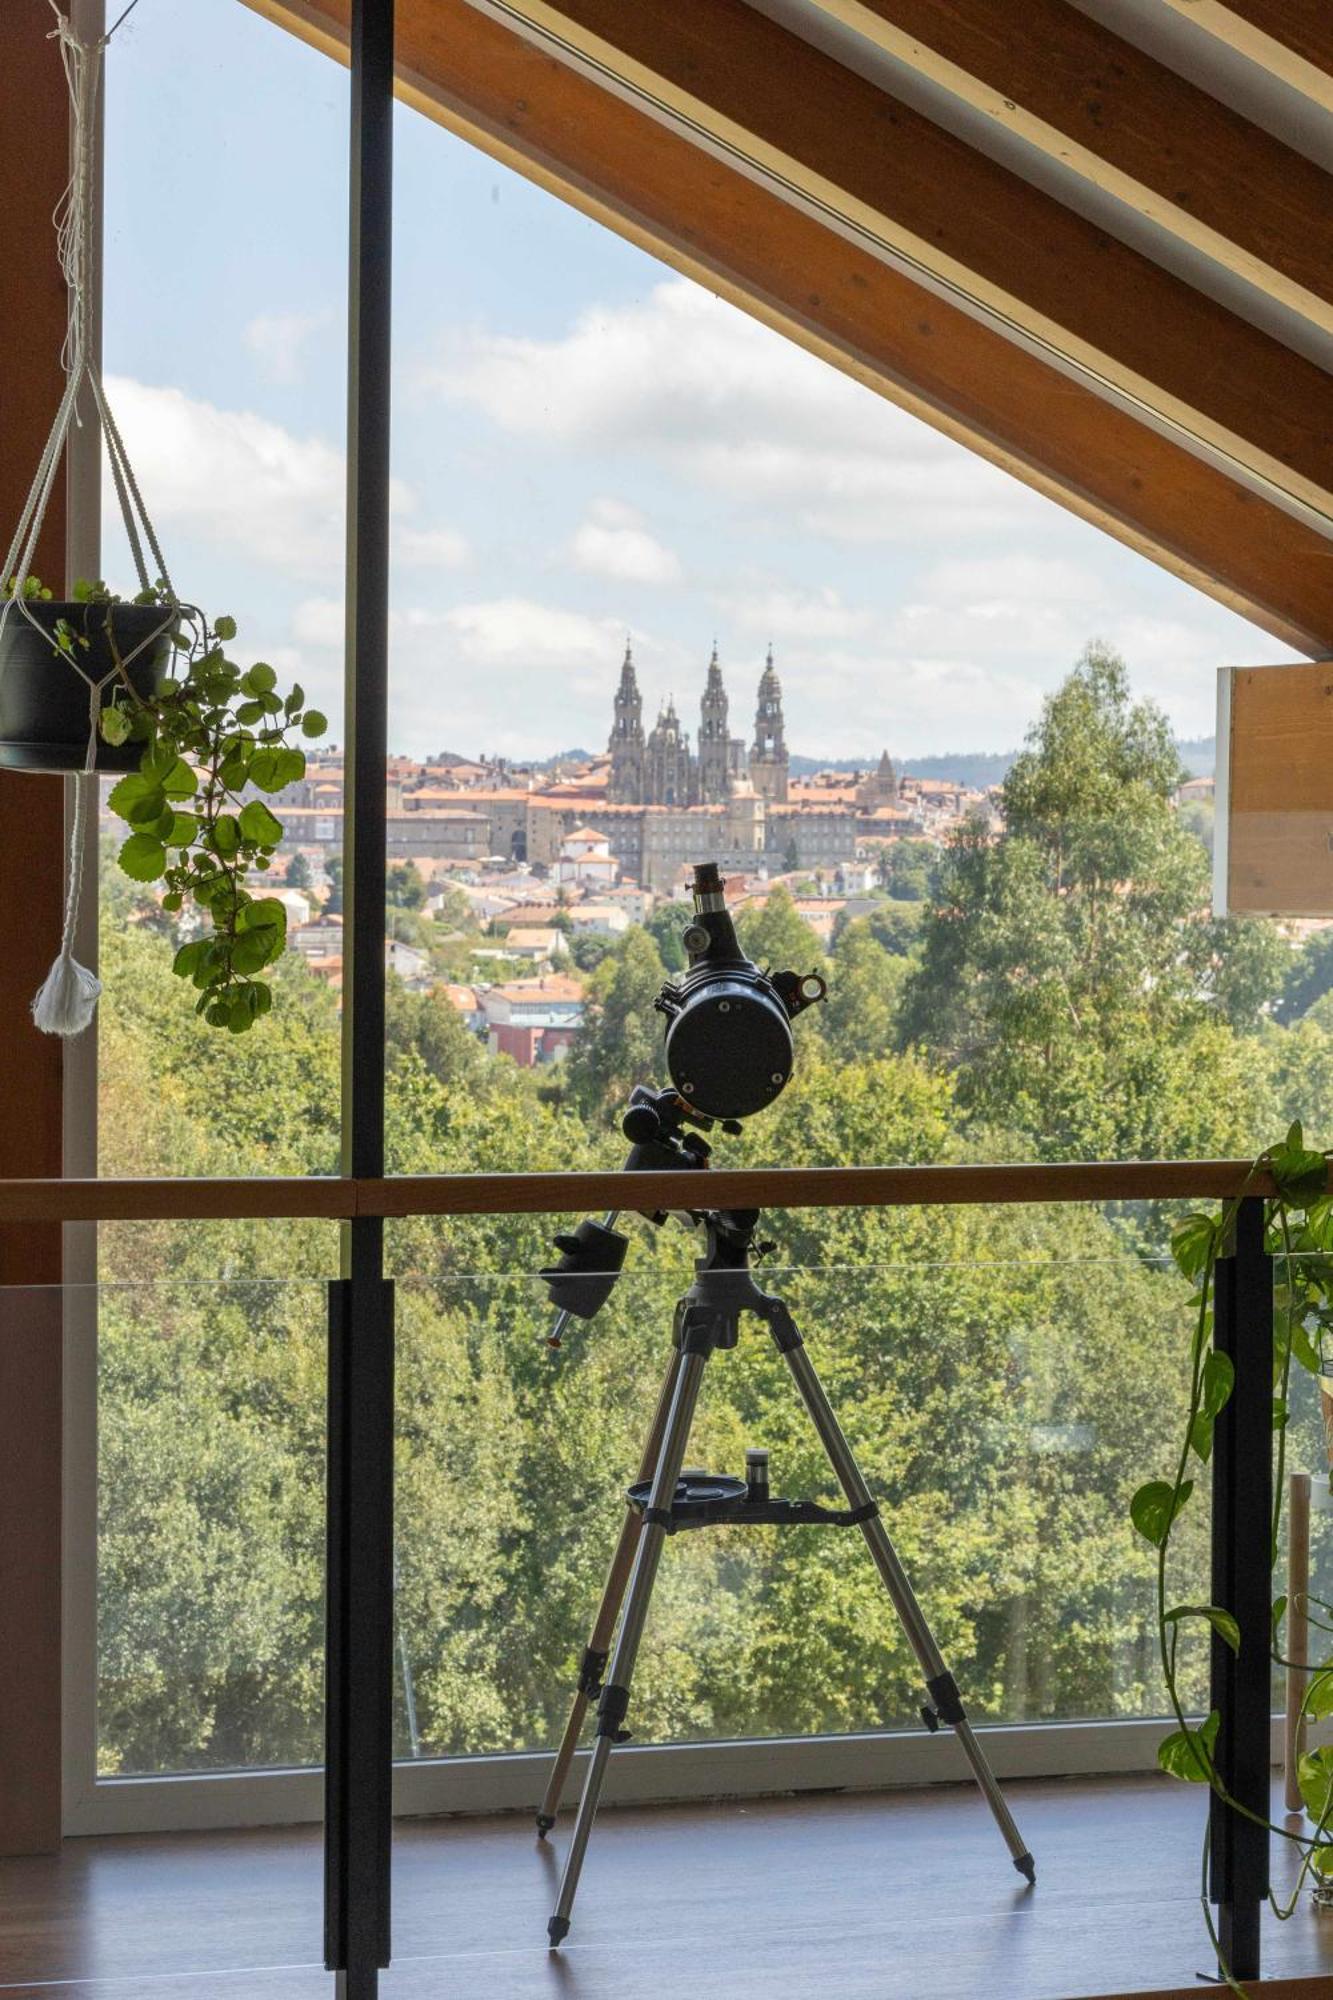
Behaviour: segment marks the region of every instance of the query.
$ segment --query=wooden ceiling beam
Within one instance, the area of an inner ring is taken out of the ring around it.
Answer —
[[[1333,111],[1333,11],[1328,0],[1161,0],[1163,4],[1325,110]]]
[[[947,434],[1304,652],[1333,652],[1333,543],[1145,425],[788,204],[755,182],[457,0],[399,0],[400,97],[439,123]],[[244,0],[254,9],[344,60],[348,0]]]
[[[740,0],[478,0],[478,8],[586,74],[832,228],[1127,407],[1265,494],[1333,532],[1333,377]]]
[[[1051,158],[1298,313],[1333,333],[1333,177],[1199,88],[1062,0],[872,0],[813,0],[821,11]]]

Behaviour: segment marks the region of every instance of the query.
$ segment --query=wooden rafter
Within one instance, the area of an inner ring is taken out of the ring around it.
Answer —
[[[1326,0],[1164,0],[1164,4],[1280,81],[1328,110],[1333,110],[1333,10]]]
[[[426,114],[904,407],[1297,647],[1312,653],[1333,650],[1333,543],[1057,371],[619,98],[456,0],[399,0],[400,95]],[[346,0],[246,0],[253,7],[335,56],[345,51]]]
[[[1313,510],[1324,533],[1333,529],[1333,381],[1319,368],[741,1],[737,0],[487,0],[474,0],[485,12],[629,97],[640,108],[736,165],[793,206],[838,230],[1104,393],[1127,399],[1128,406],[1280,503]]]
[[[1062,0],[813,0],[819,9],[998,124],[1317,324],[1333,332],[1333,177],[1225,105]]]

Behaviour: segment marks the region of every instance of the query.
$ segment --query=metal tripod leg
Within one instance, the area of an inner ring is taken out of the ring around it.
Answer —
[[[557,1946],[568,1932],[572,1907],[613,1744],[625,1738],[623,1725],[629,1702],[629,1688],[667,1529],[666,1525],[683,1463],[709,1348],[692,1352],[686,1344],[679,1358],[671,1407],[653,1477],[650,1499],[642,1519],[627,1601],[608,1675],[599,1698],[597,1732],[553,1914],[547,1926],[551,1946]]]
[[[872,1557],[924,1675],[932,1706],[939,1720],[953,1728],[1011,1854],[1015,1868],[1031,1882],[1035,1882],[1035,1866],[965,1712],[959,1694],[877,1509],[864,1515],[859,1523]],[[874,1509],[874,1502],[799,1334],[785,1307],[775,1301],[778,1308],[769,1321],[775,1342],[786,1359],[808,1413],[851,1508]]]
[[[581,1663],[578,1688],[536,1819],[538,1834],[543,1837],[555,1823],[571,1763],[577,1750],[588,1707],[600,1689],[613,1634],[631,1572],[641,1528],[641,1513],[628,1505],[592,1632]],[[673,1351],[636,1476],[639,1482],[651,1478],[656,1468],[680,1366],[680,1353]]]

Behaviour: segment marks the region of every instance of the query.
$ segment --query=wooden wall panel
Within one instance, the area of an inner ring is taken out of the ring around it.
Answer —
[[[55,1845],[60,1835],[60,1653],[61,1361],[59,1295],[13,1292],[0,1316],[0,1753],[0,1853],[33,1851]],[[6,247],[0,266],[0,529],[7,545],[63,387],[59,357],[65,329],[65,291],[56,258],[51,216],[68,176],[67,92],[47,0],[5,0],[0,23],[0,183],[6,198]],[[62,1170],[61,1045],[32,1025],[29,1007],[58,947],[63,900],[64,790],[62,779],[0,771],[0,1174],[59,1176]],[[57,1286],[61,1276],[61,1227],[49,1223],[0,1229],[0,1287]],[[58,485],[36,561],[40,574],[61,584],[65,559],[64,480]]]
[[[1314,918],[1333,917],[1333,659],[1308,665],[1229,669],[1223,677],[1218,736],[1217,905],[1231,913]]]

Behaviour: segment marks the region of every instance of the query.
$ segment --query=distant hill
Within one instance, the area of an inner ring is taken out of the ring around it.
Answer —
[[[1017,749],[1002,753],[959,752],[894,759],[897,769],[917,778],[938,780],[981,790],[1000,783],[1019,754]],[[1191,777],[1213,775],[1215,756],[1215,738],[1178,740],[1175,747]],[[876,760],[850,758],[822,760],[805,756],[793,756],[789,762],[792,776],[808,776],[822,770],[846,772],[871,768]]]

